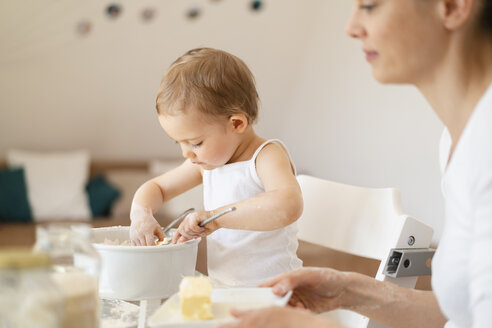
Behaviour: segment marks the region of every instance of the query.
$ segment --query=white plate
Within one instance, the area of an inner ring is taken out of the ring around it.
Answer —
[[[198,321],[187,321],[182,317],[180,309],[180,298],[179,293],[172,295],[150,318],[148,322],[149,327],[156,328],[168,328],[172,327],[187,328],[193,328],[202,327],[207,328],[218,327],[220,324],[234,320],[230,313],[230,308],[245,309],[250,309],[271,306],[285,306],[291,296],[292,292],[287,293],[284,297],[274,295],[271,288],[233,288],[229,289],[213,289],[211,297],[214,319]]]

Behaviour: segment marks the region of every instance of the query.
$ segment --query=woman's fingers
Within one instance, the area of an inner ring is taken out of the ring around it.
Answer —
[[[252,311],[250,310],[241,310],[233,308],[230,311],[230,312],[234,317],[239,318],[243,317]]]
[[[299,284],[301,280],[303,272],[299,270],[289,272],[285,274],[273,285],[272,286],[272,290],[274,294],[281,296],[283,296],[288,292],[295,289]]]
[[[281,274],[262,284],[257,287],[271,287],[275,285],[281,280],[282,280],[286,273],[282,274]]]
[[[284,273],[261,285],[258,287],[272,287],[273,293],[280,296],[284,296],[288,291],[293,290],[301,284],[305,277],[309,272],[302,269],[297,270]]]
[[[295,288],[295,284],[292,283],[292,279],[290,278],[284,278],[275,285],[272,288],[273,293],[280,296],[284,296],[286,293]]]
[[[291,298],[289,299],[288,304],[290,306],[295,308],[299,308],[306,309],[306,307],[302,301],[295,295],[297,294],[293,294]]]
[[[247,327],[251,327],[251,324],[237,320],[237,321],[232,322],[222,325],[221,324],[219,328],[234,328]],[[230,312],[235,318],[240,319],[244,318],[245,317],[250,314],[252,310],[242,310],[234,309],[234,308],[230,310]]]
[[[224,324],[219,326],[219,328],[239,328],[241,327],[239,322],[237,320],[236,322],[232,322]]]

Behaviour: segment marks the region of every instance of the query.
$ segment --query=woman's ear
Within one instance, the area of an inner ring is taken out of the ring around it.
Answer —
[[[468,22],[473,13],[474,8],[476,8],[477,2],[476,0],[440,0],[439,9],[439,14],[443,22],[445,28],[449,30],[456,30],[460,28]]]
[[[229,121],[230,125],[231,126],[233,131],[237,133],[242,133],[245,131],[249,124],[248,125],[248,120],[245,114],[239,113],[238,114],[234,114],[229,117]]]

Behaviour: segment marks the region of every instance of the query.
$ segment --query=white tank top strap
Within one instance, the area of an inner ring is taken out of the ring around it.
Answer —
[[[289,152],[289,151],[283,142],[278,139],[269,139],[260,145],[251,158],[250,162],[250,166],[251,174],[253,178],[258,185],[263,186],[257,173],[256,172],[256,158],[262,149],[269,144],[273,143],[274,144],[279,145],[285,152],[289,158],[290,164],[292,168],[292,172],[296,175],[297,175],[296,167]]]

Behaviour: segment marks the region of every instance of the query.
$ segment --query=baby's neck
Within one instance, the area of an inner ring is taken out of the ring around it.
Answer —
[[[249,127],[247,132],[246,130],[243,136],[238,145],[233,155],[227,164],[244,161],[251,159],[254,154],[256,150],[262,143],[266,141],[266,139],[262,138],[257,135],[252,127]]]

